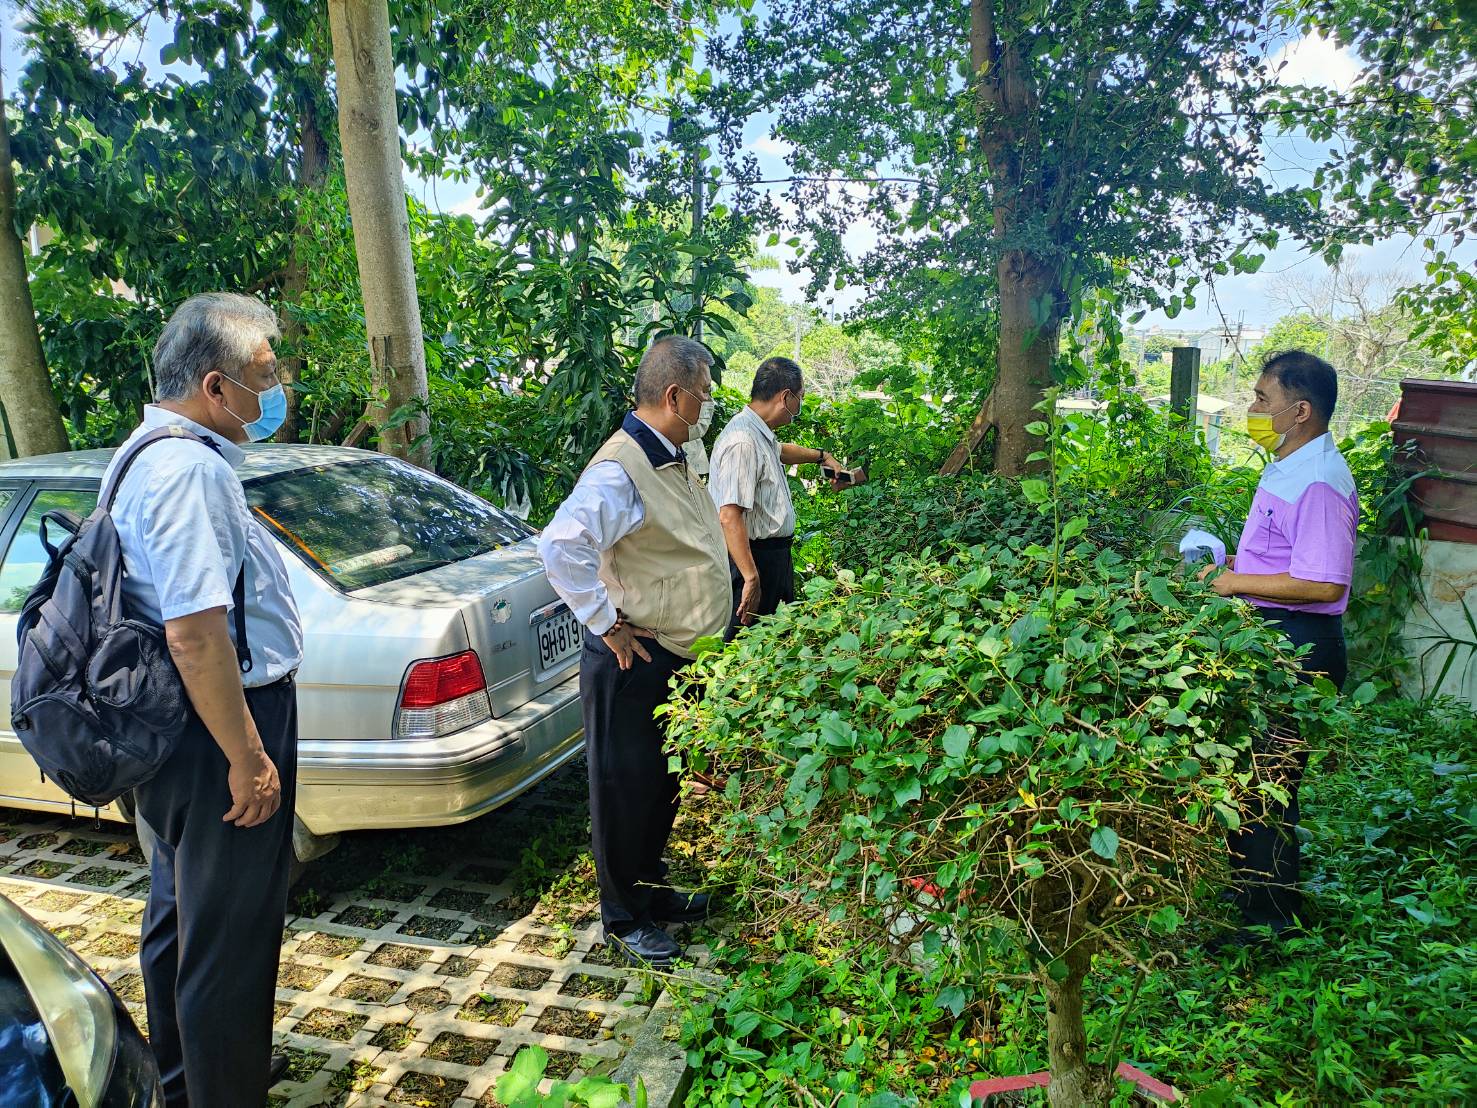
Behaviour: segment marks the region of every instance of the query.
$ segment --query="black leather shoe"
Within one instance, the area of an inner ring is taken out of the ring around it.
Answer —
[[[653,898],[651,912],[653,919],[668,923],[683,923],[700,922],[706,920],[710,914],[711,898],[708,894],[694,892],[688,893],[668,888],[663,890]]]
[[[290,1059],[285,1053],[272,1053],[269,1064],[269,1088],[283,1080],[289,1067]]]
[[[682,947],[665,931],[650,923],[620,936],[607,936],[608,944],[628,962],[634,965],[646,965],[660,967],[668,966],[682,954]]]

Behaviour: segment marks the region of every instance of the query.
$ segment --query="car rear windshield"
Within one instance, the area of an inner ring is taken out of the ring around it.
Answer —
[[[258,516],[300,557],[338,588],[351,592],[466,559],[519,541],[533,533],[514,518],[459,487],[396,459],[384,458],[324,465],[254,480],[246,485],[247,500]]]

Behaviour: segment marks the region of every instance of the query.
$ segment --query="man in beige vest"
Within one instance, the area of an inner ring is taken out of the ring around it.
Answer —
[[[696,340],[672,336],[657,340],[642,359],[635,380],[636,408],[593,458],[541,537],[539,547],[551,584],[585,628],[580,680],[589,774],[593,850],[607,940],[630,961],[666,966],[682,953],[680,945],[659,924],[697,921],[707,916],[708,896],[681,892],[670,887],[662,857],[678,808],[678,779],[668,770],[664,733],[653,713],[667,699],[671,675],[693,658],[696,639],[723,634],[733,608],[727,554],[715,506],[679,448],[711,399],[711,354]]]

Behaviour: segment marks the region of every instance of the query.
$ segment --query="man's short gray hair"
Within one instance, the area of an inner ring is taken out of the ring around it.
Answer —
[[[695,340],[679,336],[666,336],[657,340],[642,357],[635,378],[634,393],[637,406],[658,405],[671,385],[675,385],[696,393],[702,381],[704,373],[713,363],[713,356],[703,344]]]
[[[205,374],[216,370],[238,380],[264,340],[273,343],[281,334],[274,312],[254,297],[226,292],[208,292],[191,297],[177,308],[163,329],[153,351],[154,392],[156,400],[183,400],[195,394]]]

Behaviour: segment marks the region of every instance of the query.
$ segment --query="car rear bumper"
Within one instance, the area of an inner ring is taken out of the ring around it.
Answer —
[[[299,744],[297,816],[314,835],[356,830],[445,825],[470,820],[506,802],[573,758],[582,748],[582,723],[577,674],[505,716],[445,737],[434,739],[306,740]]]

